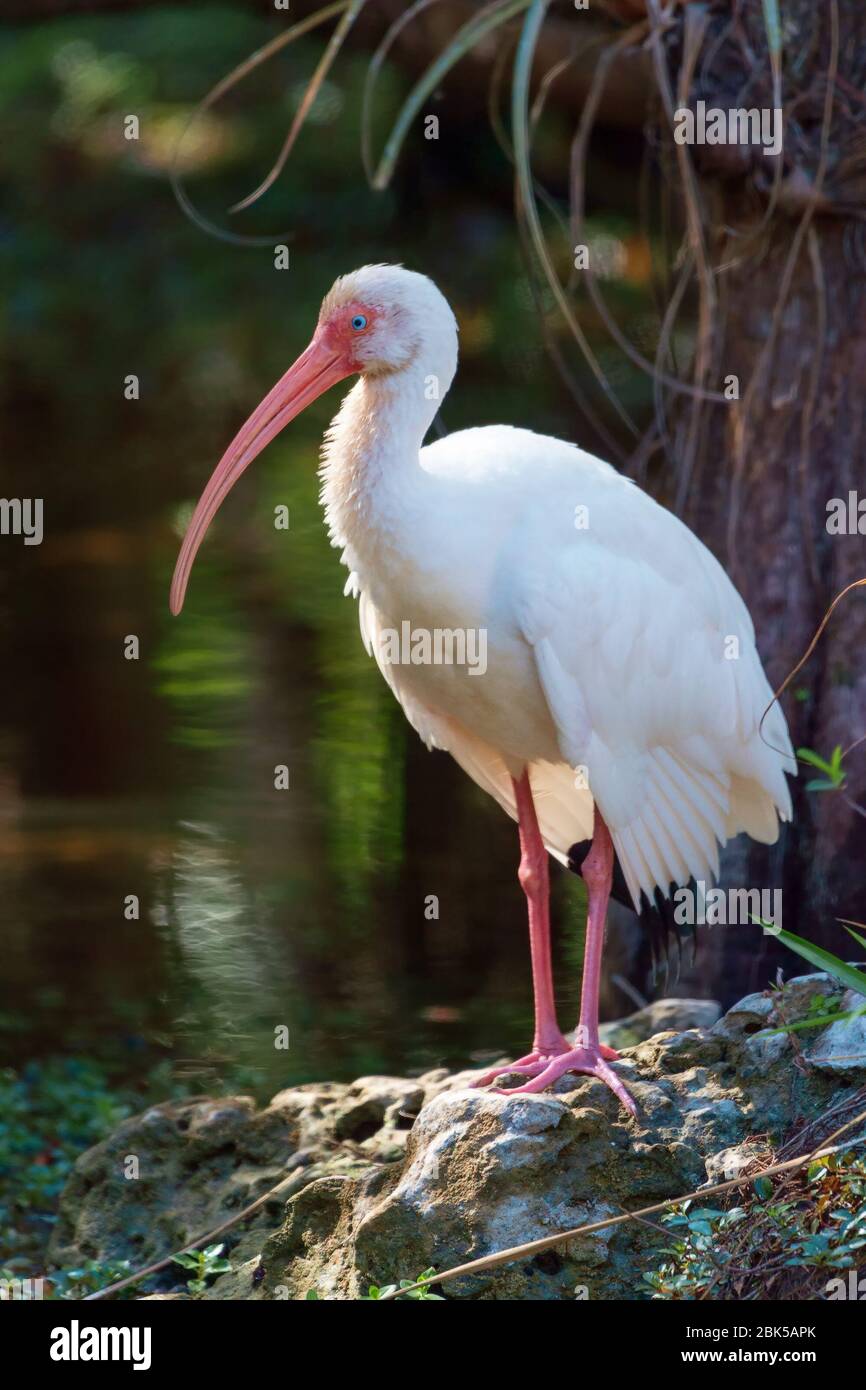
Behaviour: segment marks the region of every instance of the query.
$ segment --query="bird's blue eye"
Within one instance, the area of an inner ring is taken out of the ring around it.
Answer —
[[[352,317],[351,324],[352,328],[356,331],[362,331],[367,325],[367,319],[363,314],[359,314]]]

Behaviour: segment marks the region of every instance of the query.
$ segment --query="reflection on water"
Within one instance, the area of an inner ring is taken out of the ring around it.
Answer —
[[[41,652],[65,651],[63,681],[35,680],[8,745],[0,827],[0,886],[4,949],[0,1029],[7,1062],[65,1051],[100,1057],[132,1076],[167,1055],[177,1075],[202,1088],[241,1083],[262,1093],[292,1082],[454,1064],[524,1047],[531,1024],[524,908],[515,873],[515,828],[442,754],[429,754],[413,734],[360,643],[354,602],[341,598],[342,577],[316,518],[285,568],[324,566],[316,594],[298,573],[268,591],[243,571],[242,546],[256,547],[258,532],[218,535],[227,568],[237,565],[237,603],[232,606],[216,560],[205,561],[183,621],[162,616],[173,540],[168,529],[152,543],[159,559],[145,588],[100,545],[93,556],[61,534],[46,539],[35,586],[48,600],[32,610]],[[559,880],[569,920],[562,973],[565,1018],[576,1012],[578,884]],[[146,631],[137,662],[124,659],[125,638]],[[283,487],[284,455],[261,492]],[[277,766],[290,768],[289,790],[274,785]],[[315,489],[313,475],[292,487],[299,498]],[[36,793],[52,782],[65,788],[64,797]]]
[[[181,962],[206,1004],[212,1031],[229,1054],[238,1054],[254,1020],[280,1017],[280,1009],[285,1007],[286,973],[284,956],[275,937],[267,906],[241,877],[235,855],[217,826],[183,823],[165,875],[166,897],[155,902],[152,915],[155,925],[167,931]],[[192,1016],[188,1014],[177,1019],[180,1029],[191,1027]]]
[[[225,794],[221,818],[206,822],[172,818],[171,802],[41,803],[5,824],[0,839],[0,877],[4,906],[4,962],[0,1033],[7,1063],[66,1051],[99,1057],[132,1076],[167,1054],[177,1076],[204,1088],[235,1082],[262,1092],[301,1080],[456,1064],[525,1045],[530,1005],[523,907],[514,877],[512,837],[476,803],[462,813],[459,782],[442,766],[433,775],[431,791],[451,790],[432,807],[433,843],[410,848],[399,876],[375,874],[367,907],[348,900],[339,879],[327,875],[328,835],[321,836],[315,864],[293,837],[291,818],[274,821],[266,806],[237,808]],[[466,827],[446,838],[464,841],[481,842],[480,827],[490,830],[490,853],[469,857],[442,847],[442,815]],[[562,967],[566,1009],[576,1009],[574,950]],[[440,899],[440,919],[427,921],[423,904],[431,891]],[[277,1041],[286,1029],[290,1048]]]

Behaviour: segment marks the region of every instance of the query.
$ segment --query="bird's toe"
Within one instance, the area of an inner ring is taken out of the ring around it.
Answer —
[[[512,1073],[525,1075],[529,1078],[521,1085],[510,1088],[499,1087],[491,1088],[491,1093],[509,1096],[525,1094],[538,1094],[567,1072],[591,1075],[602,1081],[616,1096],[619,1101],[632,1116],[638,1115],[634,1101],[619,1078],[608,1064],[605,1054],[615,1054],[612,1049],[583,1047],[578,1047],[558,1056],[536,1060],[531,1066],[514,1064],[499,1068],[491,1080]]]

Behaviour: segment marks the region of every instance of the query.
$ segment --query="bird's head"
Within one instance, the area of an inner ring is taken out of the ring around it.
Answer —
[[[275,385],[237,433],[210,478],[195,509],[180,550],[171,587],[170,606],[174,614],[180,613],[195,556],[213,517],[235,482],[259,453],[294,418],[333,385],[354,374],[375,378],[393,377],[415,365],[423,351],[449,363],[449,381],[456,358],[456,323],[447,301],[428,277],[395,265],[368,265],[338,279],[325,297],[312,340],[304,352]]]
[[[386,375],[404,370],[415,362],[432,337],[444,334],[456,344],[456,324],[449,305],[439,290],[428,277],[400,266],[369,265],[338,279],[323,301],[316,332],[342,352],[352,371],[374,376]]]

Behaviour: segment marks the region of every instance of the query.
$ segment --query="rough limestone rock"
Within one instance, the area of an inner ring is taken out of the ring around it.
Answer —
[[[668,1031],[680,1032],[693,1028],[709,1028],[718,1020],[722,1011],[719,1003],[712,1000],[673,997],[654,1001],[624,1019],[601,1025],[600,1032],[602,1041],[618,1050],[631,1047],[661,1032]]]
[[[817,1004],[826,1013],[850,1002],[826,975],[791,980],[784,990],[748,996],[717,1021],[657,1033],[627,1050],[617,1066],[640,1107],[636,1122],[625,1114],[607,1088],[592,1078],[566,1075],[545,1095],[507,1097],[468,1089],[475,1072],[433,1071],[417,1078],[365,1077],[349,1085],[311,1084],[282,1091],[261,1111],[247,1098],[185,1101],[158,1106],[130,1120],[79,1160],[65,1191],[51,1250],[52,1262],[63,1267],[87,1258],[127,1258],[140,1266],[203,1235],[283,1179],[286,1185],[252,1217],[223,1235],[233,1267],[201,1296],[212,1299],[301,1299],[315,1289],[319,1298],[354,1299],[370,1286],[411,1278],[430,1266],[442,1270],[500,1250],[673,1197],[740,1172],[775,1139],[866,1083],[863,1018],[792,1036],[765,1031],[803,1018]],[[451,1299],[640,1299],[642,1274],[657,1265],[664,1234],[644,1223],[630,1222],[577,1238],[541,1255],[449,1282],[442,1290]],[[161,1293],[182,1290],[184,1275],[176,1266],[149,1287]],[[130,1154],[139,1159],[139,1178],[123,1176]]]
[[[855,1076],[863,1068],[863,1058],[866,1053],[866,1000],[854,991],[847,991],[842,998],[840,1008],[856,1014],[855,1018],[830,1025],[807,1052],[807,1058],[812,1065],[826,1071]]]

